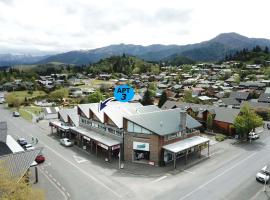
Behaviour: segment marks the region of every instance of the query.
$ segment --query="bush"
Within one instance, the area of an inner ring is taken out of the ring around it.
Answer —
[[[226,136],[222,134],[216,134],[215,137],[216,141],[220,142],[225,140],[226,138]]]

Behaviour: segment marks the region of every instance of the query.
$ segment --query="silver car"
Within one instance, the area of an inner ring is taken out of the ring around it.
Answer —
[[[265,169],[267,169],[267,166],[263,167],[256,175],[256,180],[262,183],[267,184],[269,182],[270,176],[270,172],[269,172]]]
[[[60,144],[64,146],[69,147],[73,145],[73,142],[71,141],[67,138],[63,138],[61,139],[60,140]]]

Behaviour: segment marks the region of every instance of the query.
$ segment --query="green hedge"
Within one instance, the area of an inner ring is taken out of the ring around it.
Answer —
[[[222,134],[216,134],[215,137],[216,141],[220,142],[225,140],[226,138],[226,136]]]

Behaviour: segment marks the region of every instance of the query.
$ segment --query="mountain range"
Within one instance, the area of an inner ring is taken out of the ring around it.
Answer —
[[[102,59],[110,57],[114,55],[120,55],[125,54],[135,56],[148,61],[165,61],[181,56],[181,57],[196,61],[218,61],[224,58],[227,54],[232,54],[236,51],[245,48],[250,49],[257,45],[263,47],[267,46],[270,47],[270,40],[261,38],[251,38],[235,33],[223,33],[210,40],[195,44],[181,45],[166,45],[156,44],[147,46],[128,44],[122,44],[112,45],[100,48],[89,50],[71,51],[64,53],[57,54],[49,56],[41,57],[25,56],[15,57],[12,55],[0,55],[0,65],[15,64],[28,64],[33,63],[42,64],[50,62],[60,62],[70,64],[75,64],[79,65],[82,64],[95,63]]]

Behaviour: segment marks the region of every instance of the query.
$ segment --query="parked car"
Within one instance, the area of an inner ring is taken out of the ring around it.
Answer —
[[[267,166],[263,167],[256,175],[256,180],[262,183],[267,184],[269,182],[270,176],[270,172],[267,171]]]
[[[71,141],[67,138],[62,138],[64,139],[60,139],[60,144],[64,146],[69,147],[73,145],[73,142]]]
[[[41,154],[40,154],[36,157],[35,161],[39,164],[44,162],[45,161],[45,157]]]
[[[31,144],[28,144],[24,145],[25,150],[32,150],[36,148],[31,145]]]
[[[16,111],[14,111],[13,114],[14,117],[19,117],[20,115],[20,113]]]
[[[17,141],[23,148],[26,144],[27,146],[27,140],[24,138],[19,138]]]
[[[248,136],[249,139],[254,140],[259,139],[260,136],[258,136],[260,135],[254,132],[250,132]]]

